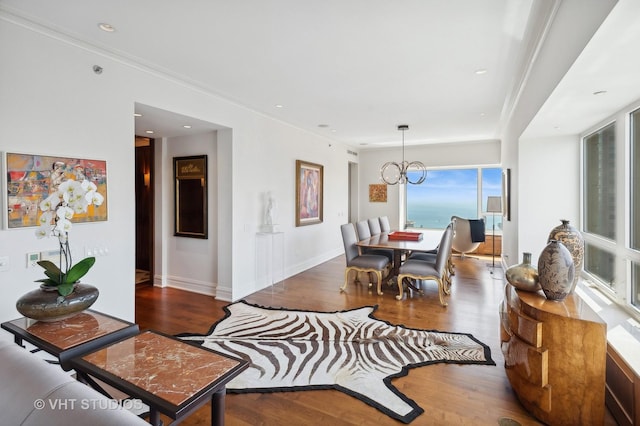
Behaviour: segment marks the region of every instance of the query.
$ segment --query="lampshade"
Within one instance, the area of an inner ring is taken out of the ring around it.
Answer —
[[[501,197],[499,196],[489,196],[487,200],[487,210],[485,210],[489,213],[501,213],[502,211],[502,206]]]

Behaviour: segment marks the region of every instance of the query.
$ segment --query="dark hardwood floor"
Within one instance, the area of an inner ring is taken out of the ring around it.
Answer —
[[[369,305],[378,305],[376,318],[415,328],[470,333],[489,346],[496,366],[440,364],[412,369],[407,376],[393,380],[394,385],[426,411],[411,424],[417,425],[497,425],[502,418],[507,425],[510,418],[522,425],[541,425],[524,410],[513,393],[505,374],[499,340],[499,305],[502,299],[504,283],[502,270],[497,267],[495,275],[490,274],[491,258],[454,257],[456,269],[448,308],[439,304],[436,283],[427,283],[423,297],[416,294],[401,301],[395,299],[396,289],[383,285],[384,294],[380,296],[369,290],[366,284],[349,284],[346,293],[339,292],[344,276],[345,259],[341,256],[245,298],[247,302],[265,306],[324,311],[344,310]],[[387,425],[402,424],[366,404],[341,392],[332,390],[255,394],[228,394],[226,398],[226,425]],[[142,329],[153,329],[172,334],[188,332],[205,334],[214,322],[224,317],[222,307],[228,304],[210,297],[169,288],[154,288],[149,286],[139,288],[136,293],[136,321]],[[184,425],[210,425],[210,406],[206,405],[184,421]],[[606,425],[616,425],[615,421],[607,414]]]

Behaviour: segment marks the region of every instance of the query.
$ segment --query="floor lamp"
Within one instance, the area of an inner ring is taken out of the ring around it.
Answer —
[[[495,213],[502,213],[502,204],[500,196],[488,196],[487,203],[487,213],[492,213],[493,218],[492,247],[492,268],[491,273],[493,273],[493,268],[495,268]]]

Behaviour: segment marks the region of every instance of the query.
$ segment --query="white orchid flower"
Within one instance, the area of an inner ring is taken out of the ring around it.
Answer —
[[[83,180],[81,184],[82,189],[86,192],[96,191],[97,190],[97,186],[92,182],[88,180]]]
[[[99,206],[103,203],[104,199],[104,197],[99,193],[95,191],[90,191],[92,192],[87,193],[85,198],[88,203],[94,205]]]
[[[57,230],[59,234],[66,234],[71,230],[72,226],[72,222],[69,220],[65,218],[59,218],[57,222],[56,223],[55,229]]]
[[[56,210],[56,214],[59,220],[62,219],[70,220],[73,216],[75,212],[72,208],[65,206],[61,206]]]
[[[50,235],[51,235],[52,229],[52,225],[49,223],[42,223],[38,228],[37,227],[35,232],[37,239],[41,239]]]

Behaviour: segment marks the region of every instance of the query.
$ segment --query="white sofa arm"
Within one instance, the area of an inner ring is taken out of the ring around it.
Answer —
[[[58,425],[62,426],[77,425],[107,426],[136,425],[149,425],[145,421],[128,411],[116,405],[114,401],[107,398],[95,390],[77,381],[56,365],[51,365],[7,339],[0,339],[0,381],[3,385],[0,398],[0,410],[3,414],[2,424],[43,426]]]

